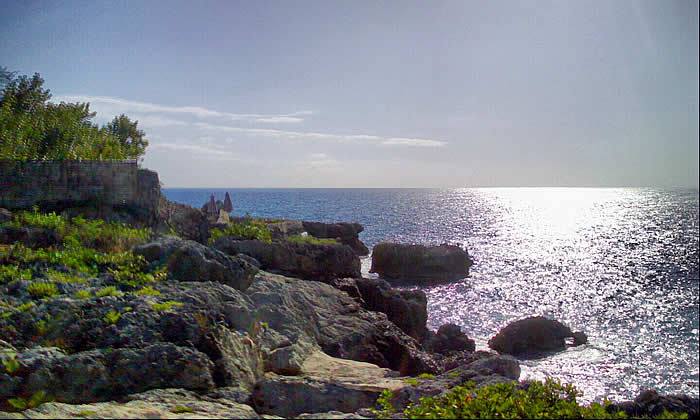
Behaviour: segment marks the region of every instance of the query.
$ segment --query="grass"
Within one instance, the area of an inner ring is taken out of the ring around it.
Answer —
[[[183,304],[184,303],[173,301],[166,301],[168,302],[160,303],[153,303],[149,305],[155,310],[160,312],[161,311],[166,311],[170,310],[173,306],[182,306]]]
[[[245,221],[239,223],[237,222],[231,222],[223,228],[215,228],[210,231],[210,237],[208,241],[210,244],[214,242],[218,239],[224,236],[230,236],[237,239],[255,239],[269,243],[271,242],[271,234],[262,221],[258,219],[252,219],[249,215]]]
[[[150,286],[146,286],[135,292],[136,295],[149,295],[158,296],[162,293],[159,291],[154,289]]]
[[[303,235],[292,235],[285,238],[286,241],[293,243],[302,244],[325,245],[338,245],[339,243],[336,239],[321,238],[317,238],[313,236],[309,235],[301,236]]]
[[[107,286],[98,291],[96,294],[97,297],[114,296],[120,296],[122,293],[117,290],[115,286]]]
[[[28,285],[26,289],[31,296],[35,298],[41,298],[54,296],[59,294],[55,283],[35,282]]]

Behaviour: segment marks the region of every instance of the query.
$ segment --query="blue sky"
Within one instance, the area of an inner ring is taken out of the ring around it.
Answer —
[[[165,187],[447,187],[510,186],[698,186],[698,1],[300,1],[227,1],[220,2],[138,1],[5,1],[0,16],[0,65],[24,74],[41,73],[56,102],[88,101],[102,123],[123,112],[137,120],[151,142],[142,165],[158,171]]]

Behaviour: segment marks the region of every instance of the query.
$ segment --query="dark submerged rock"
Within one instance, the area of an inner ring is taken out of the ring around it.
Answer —
[[[374,247],[372,255],[372,264],[370,272],[376,273],[393,283],[398,282],[415,283],[419,284],[450,281],[468,277],[468,269],[473,264],[465,250],[457,246],[444,244],[439,246],[426,247],[422,245],[402,244],[383,242]]]

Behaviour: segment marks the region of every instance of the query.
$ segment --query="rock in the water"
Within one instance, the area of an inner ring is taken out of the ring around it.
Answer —
[[[488,342],[489,347],[501,353],[516,355],[524,357],[537,357],[539,352],[548,352],[566,349],[566,338],[573,337],[575,345],[580,344],[585,337],[583,333],[574,334],[570,328],[558,321],[539,316],[526,318],[512,323],[504,328]]]
[[[469,267],[473,264],[465,250],[457,246],[444,244],[439,246],[428,247],[421,245],[400,244],[384,242],[374,246],[372,257],[372,264],[370,272],[377,273],[391,282],[430,283],[444,281],[450,281],[467,277]]]
[[[655,418],[660,415],[666,410],[670,412],[682,413],[686,413],[689,419],[697,419],[700,414],[700,400],[686,395],[660,395],[656,390],[644,390],[632,401],[626,401],[614,403],[607,407],[607,411],[611,413],[619,411],[624,411],[629,417],[636,418],[644,417]]]
[[[181,240],[171,236],[167,236],[135,248],[134,252],[143,256],[150,262],[165,262],[172,277],[181,281],[212,281],[226,284],[238,290],[245,290],[251,283],[254,276],[257,272],[257,268],[245,261],[225,254],[217,250],[193,241]]]
[[[349,277],[359,277],[361,265],[358,257],[349,247],[339,244],[324,244],[296,243],[284,241],[268,243],[257,240],[237,240],[229,236],[223,236],[214,242],[213,247],[229,255],[244,254],[253,258],[260,263],[260,268],[269,271],[310,280],[329,282],[336,278]]]
[[[468,351],[473,352],[475,348],[474,340],[468,338],[458,325],[452,324],[445,324],[438,329],[437,333],[427,332],[425,339],[422,344],[425,349],[431,352],[439,353],[445,355],[449,354],[453,352]]]

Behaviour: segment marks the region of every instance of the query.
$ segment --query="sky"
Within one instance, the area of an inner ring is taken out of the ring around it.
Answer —
[[[53,94],[52,102],[89,102],[100,125],[123,113],[139,122],[150,144],[141,166],[157,171],[164,187],[510,187],[531,186],[638,187],[698,187],[698,1],[683,1],[514,1],[203,1],[4,1],[0,8],[0,65],[28,76],[38,71]]]

